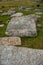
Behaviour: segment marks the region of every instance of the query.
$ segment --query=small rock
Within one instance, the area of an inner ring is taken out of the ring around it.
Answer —
[[[42,14],[43,14],[42,12],[36,12],[35,14],[41,15]]]
[[[15,9],[16,8],[12,8],[8,10],[8,13],[13,14],[16,12]]]
[[[23,16],[23,13],[18,13],[14,14],[10,16],[13,17]]]
[[[31,8],[26,8],[25,11],[31,11],[33,9]]]
[[[3,15],[1,16],[5,16],[12,15],[10,13],[6,12],[5,12],[1,14]]]
[[[41,12],[41,9],[38,8],[34,10],[37,12]]]
[[[37,27],[40,28],[43,26],[41,24],[37,24]]]
[[[4,27],[4,24],[1,24],[0,27]]]
[[[21,6],[22,7],[18,7],[19,11],[24,11],[25,9],[25,7]]]

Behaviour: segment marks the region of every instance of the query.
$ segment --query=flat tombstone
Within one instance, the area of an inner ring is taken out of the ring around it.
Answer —
[[[6,32],[7,32],[6,35],[12,36],[16,36],[19,37],[17,36],[22,37],[26,36],[27,38],[27,36],[32,37],[37,36],[37,34],[36,23],[35,23],[37,19],[36,16],[35,14],[35,17],[32,13],[32,15],[24,16],[20,16],[20,18],[17,14],[18,17],[13,17],[10,21],[7,27]]]
[[[0,65],[43,65],[43,50],[32,49],[21,47],[9,46],[0,46]]]
[[[0,45],[5,45],[10,46],[13,45],[11,46],[17,45],[21,45],[21,39],[18,37],[2,37],[4,38],[0,38]]]

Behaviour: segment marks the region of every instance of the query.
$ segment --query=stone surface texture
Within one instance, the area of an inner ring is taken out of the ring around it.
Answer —
[[[11,46],[17,45],[21,45],[21,39],[18,37],[3,37],[1,38],[0,39],[0,45],[9,45],[7,46],[11,45],[9,46],[13,45]]]
[[[37,36],[37,31],[36,26],[37,16],[32,14],[32,15],[23,16],[19,17],[13,17],[10,21],[8,25],[6,30],[7,34],[7,35],[12,36],[18,36],[22,37],[27,36],[32,37]]]
[[[13,17],[18,17],[23,16],[23,13],[19,12],[21,13],[17,12],[19,13],[16,13],[10,16]]]
[[[43,50],[32,49],[20,47],[10,46],[0,46],[0,65],[43,65]]]

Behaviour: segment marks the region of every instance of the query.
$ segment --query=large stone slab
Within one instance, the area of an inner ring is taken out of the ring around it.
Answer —
[[[10,46],[0,46],[0,65],[43,65],[43,50],[32,49],[20,47]]]
[[[6,31],[7,35],[12,36],[18,36],[22,37],[27,36],[32,37],[37,36],[37,32],[36,25],[37,18],[36,15],[26,15],[28,16],[15,17],[11,19],[7,27]]]
[[[21,45],[21,39],[18,37],[3,37],[1,38],[0,39],[0,45],[9,45],[7,46],[11,45],[9,46],[13,45],[11,46],[17,45]]]

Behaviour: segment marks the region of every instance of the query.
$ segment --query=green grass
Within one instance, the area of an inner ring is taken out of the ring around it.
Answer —
[[[0,37],[6,36],[5,33],[7,27],[8,21],[10,18],[9,16],[1,16],[0,14],[0,20],[3,25],[4,23],[4,27],[0,27]]]
[[[37,37],[31,38],[27,37],[23,37],[21,38],[22,42],[22,45],[20,46],[31,48],[43,49],[43,14],[42,14],[40,19],[41,20],[37,21],[37,25],[39,23],[42,25],[42,29],[41,27],[38,32]],[[10,8],[13,7],[22,6],[20,5],[28,7],[33,7],[35,9],[37,4],[39,3],[37,3],[32,4],[32,2],[27,2],[27,5],[26,2],[22,3],[24,2],[19,2],[19,5],[18,2],[12,3],[14,2],[8,2],[10,3],[6,2],[7,3],[2,2],[1,4],[0,2],[0,6],[4,5],[5,7],[6,8],[0,8],[5,11],[6,11]],[[11,19],[10,18],[10,16],[1,16],[0,14],[0,19],[2,22],[3,23],[6,25],[2,28],[0,28],[0,37],[7,36],[5,34],[6,28],[8,24],[7,20]],[[32,14],[36,12],[33,10],[29,12],[24,11],[20,11],[24,13],[24,15]],[[40,3],[40,6],[43,13],[43,3]],[[18,8],[17,10],[16,8],[17,12],[19,12]],[[5,5],[6,5],[7,6],[5,6]]]
[[[31,38],[28,37],[26,38],[27,37],[21,38],[22,42],[22,46],[32,48],[43,49],[43,15],[41,15],[41,17],[39,21],[38,20],[37,25],[39,22],[42,26],[42,28],[40,28],[38,32],[37,37]]]

